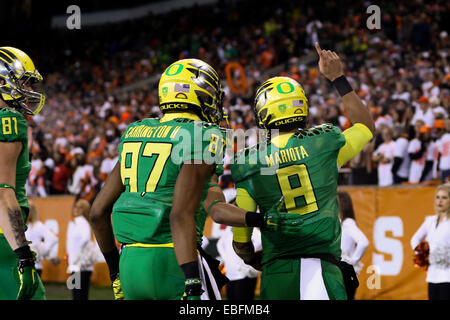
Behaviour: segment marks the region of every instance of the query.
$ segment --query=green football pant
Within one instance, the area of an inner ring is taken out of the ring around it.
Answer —
[[[120,258],[120,279],[125,299],[130,300],[180,300],[183,295],[185,287],[185,283],[184,275],[176,259],[175,253],[173,248],[159,247],[152,248],[142,247],[129,247],[125,246],[122,250]]]
[[[20,282],[17,265],[18,265],[18,258],[12,250],[3,234],[0,234],[0,300],[16,300],[17,296],[20,286]],[[32,300],[45,300],[45,290],[41,280],[36,272],[36,277],[38,277],[39,285]]]
[[[264,300],[347,300],[345,287],[342,274],[339,267],[329,262],[318,259],[303,258],[301,259],[280,259],[269,262],[263,266],[261,278],[260,297]]]

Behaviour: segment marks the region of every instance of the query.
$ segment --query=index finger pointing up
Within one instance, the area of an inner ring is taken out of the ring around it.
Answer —
[[[316,50],[320,57],[321,55],[322,57],[322,49],[320,47],[318,42],[315,42],[315,46]]]

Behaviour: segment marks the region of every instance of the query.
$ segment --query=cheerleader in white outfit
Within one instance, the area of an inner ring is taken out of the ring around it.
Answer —
[[[73,219],[68,223],[66,246],[66,251],[68,255],[68,267],[67,272],[71,274],[71,277],[80,276],[80,286],[72,289],[73,300],[88,300],[90,283],[90,279],[95,265],[98,262],[104,261],[100,250],[96,242],[91,241],[92,235],[90,225],[88,221],[88,216],[90,208],[89,202],[83,199],[80,199],[75,202],[72,213]]]
[[[32,250],[36,253],[36,257],[35,266],[38,273],[41,277],[42,271],[42,265],[44,260],[47,259],[51,260],[54,265],[59,264],[59,259],[55,256],[51,255],[56,251],[58,243],[58,239],[56,235],[44,224],[40,220],[35,206],[30,200],[29,205],[30,213],[27,222],[27,230],[25,233],[27,240],[31,242],[30,246]]]
[[[437,187],[434,200],[435,215],[426,217],[424,222],[413,236],[411,240],[411,246],[413,250],[422,242],[427,242],[429,247],[428,267],[426,281],[428,284],[428,290],[429,300],[450,300],[450,184],[445,184]]]
[[[368,239],[358,227],[356,223],[355,218],[352,200],[349,194],[344,191],[338,191],[339,211],[342,229],[341,242],[342,260],[345,261],[353,266],[357,275],[361,272],[363,265],[360,260],[361,260],[368,247],[369,243]],[[355,290],[352,297],[349,297],[350,301],[354,299]]]

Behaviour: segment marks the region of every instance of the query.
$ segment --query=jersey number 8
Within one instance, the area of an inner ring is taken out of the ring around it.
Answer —
[[[297,213],[301,215],[311,213],[318,210],[317,202],[306,165],[302,164],[298,165],[293,165],[286,167],[277,170],[277,177],[285,203],[286,209],[289,213]],[[304,197],[306,205],[300,206],[296,205],[296,200],[301,197]]]

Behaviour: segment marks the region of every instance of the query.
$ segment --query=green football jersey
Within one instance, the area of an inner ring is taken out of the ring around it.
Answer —
[[[171,243],[172,239],[169,219],[175,186],[178,175],[184,162],[190,160],[195,162],[220,163],[222,159],[224,142],[223,133],[218,126],[200,121],[179,118],[161,123],[159,119],[145,119],[131,124],[122,136],[118,146],[121,178],[126,190],[120,195],[113,208],[113,227],[117,240],[122,243],[139,243],[156,244]],[[207,214],[200,204],[195,216],[198,240],[200,244]],[[206,198],[209,181],[204,186],[201,202]]]
[[[340,148],[345,145],[345,138],[336,127],[326,124],[306,130],[300,130],[291,137],[283,148],[278,148],[269,142],[265,142],[239,152],[235,158],[235,163],[231,165],[232,176],[237,188],[244,188],[256,202],[262,212],[267,211],[284,196],[285,208],[289,213],[298,213],[304,217],[303,224],[298,227],[298,234],[291,236],[262,230],[262,245],[264,249],[263,263],[284,256],[293,256],[329,253],[339,260],[341,253],[340,247],[341,229],[338,213],[337,191],[338,173],[337,159]]]
[[[22,210],[23,217],[25,223],[28,215],[28,202],[25,185],[31,168],[31,164],[29,159],[28,142],[28,125],[24,116],[19,112],[11,108],[0,108],[0,142],[15,142],[17,141],[22,143],[22,149],[19,155],[16,166],[16,179],[15,192],[17,200]]]

